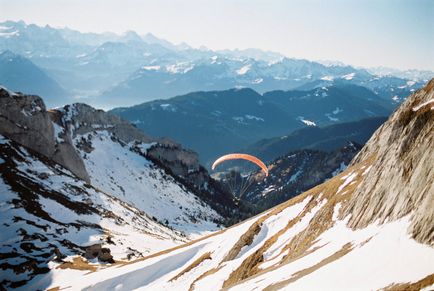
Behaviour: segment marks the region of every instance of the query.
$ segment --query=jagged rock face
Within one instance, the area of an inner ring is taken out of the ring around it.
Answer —
[[[170,166],[174,174],[186,177],[190,171],[198,171],[200,167],[197,154],[191,151],[185,150],[178,146],[174,145],[168,145],[156,144],[147,151],[148,156],[152,157],[152,158],[161,160],[161,161]]]
[[[82,135],[97,130],[106,130],[109,132],[113,133],[120,139],[127,143],[134,140],[148,143],[153,141],[153,138],[147,136],[129,123],[112,114],[105,112],[102,110],[98,110],[88,105],[80,103],[76,103],[71,105],[67,105],[60,109],[50,112],[54,119],[58,119],[58,121],[63,126],[67,127],[72,134],[72,138],[80,134]]]
[[[25,146],[53,160],[68,169],[78,177],[90,183],[89,176],[81,159],[72,144],[71,139],[67,137],[61,140],[55,138],[55,130],[49,113],[40,97],[31,95],[16,94],[0,87],[0,133]]]
[[[353,164],[366,160],[373,156],[377,157],[371,169],[353,195],[345,214],[353,214],[349,224],[353,227],[363,227],[378,219],[383,222],[387,220],[395,220],[412,212],[411,234],[419,241],[434,245],[434,134],[434,78],[424,88],[411,95],[390,118],[373,136],[358,156],[354,159]]]

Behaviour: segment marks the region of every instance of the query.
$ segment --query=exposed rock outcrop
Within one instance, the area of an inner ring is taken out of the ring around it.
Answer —
[[[351,164],[357,164],[373,155],[377,156],[370,171],[364,176],[364,180],[354,193],[345,214],[353,214],[349,223],[351,227],[363,227],[378,219],[382,222],[389,220],[395,220],[412,212],[412,222],[410,230],[414,238],[421,242],[434,245],[434,123],[434,78],[425,87],[412,94],[376,132]]]
[[[101,244],[97,244],[86,247],[84,255],[86,259],[93,259],[97,258],[99,261],[109,263],[114,263],[114,261],[113,257],[109,248],[103,248]]]
[[[55,121],[60,125],[66,128],[73,137],[80,134],[82,135],[97,130],[105,130],[116,135],[120,139],[127,143],[133,141],[140,141],[148,143],[153,141],[153,139],[142,132],[129,123],[114,115],[101,110],[96,109],[88,105],[81,103],[73,103],[75,104],[65,106],[59,109],[50,110],[50,114]]]
[[[57,129],[53,123],[43,101],[40,97],[33,95],[26,95],[14,93],[0,87],[0,133],[9,138],[47,157],[60,164],[85,181],[90,182],[89,176],[86,170],[83,162],[72,144],[71,139],[66,136],[63,140],[55,137]]]

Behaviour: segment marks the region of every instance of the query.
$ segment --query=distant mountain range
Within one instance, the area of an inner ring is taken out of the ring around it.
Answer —
[[[338,123],[354,121],[366,118],[380,116],[387,116],[392,111],[393,101],[389,101],[388,106],[383,106],[386,102],[371,91],[363,87],[352,85],[337,85],[304,91],[274,91],[260,94],[251,89],[233,89],[221,91],[197,92],[164,100],[158,100],[131,107],[114,109],[111,112],[133,123],[140,129],[154,136],[162,136],[171,138],[198,152],[200,159],[206,166],[210,166],[211,161],[221,154],[244,148],[261,139],[285,135],[294,130],[312,126],[324,126]]]
[[[131,30],[119,36],[113,33],[83,33],[66,28],[43,27],[22,22],[6,21],[0,24],[0,52],[8,50],[31,61],[60,85],[75,100],[106,108],[133,105],[160,98],[167,98],[195,91],[222,90],[233,88],[249,87],[261,93],[273,90],[312,89],[341,84],[352,84],[367,87],[383,98],[395,100],[398,104],[411,92],[423,85],[430,72],[410,71],[403,75],[394,71],[390,74],[378,76],[366,70],[340,64],[324,65],[317,62],[287,58],[277,53],[260,51],[256,49],[215,51],[207,49],[196,49],[185,44],[175,45],[151,34],[139,35]],[[58,95],[57,101],[64,104],[69,102],[68,98]],[[15,87],[8,79],[0,83],[7,87]],[[28,87],[26,80],[21,80],[22,88]],[[38,90],[36,93],[46,96],[43,92]],[[53,106],[50,99],[48,105]]]

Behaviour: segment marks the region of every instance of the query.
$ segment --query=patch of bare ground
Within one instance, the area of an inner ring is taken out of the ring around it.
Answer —
[[[268,215],[266,215],[253,224],[244,234],[243,233],[237,242],[236,242],[227,254],[223,259],[222,262],[224,262],[232,260],[236,257],[244,246],[246,246],[250,245],[253,241],[254,237],[260,232],[262,225],[262,223]]]
[[[291,283],[296,281],[305,276],[310,274],[324,266],[335,261],[344,256],[352,250],[352,245],[349,243],[347,243],[338,251],[332,255],[324,259],[318,263],[310,267],[295,273],[288,279],[275,284],[269,286],[264,289],[264,291],[270,291],[279,290]]]
[[[83,258],[79,257],[74,257],[72,262],[65,262],[55,268],[58,269],[67,269],[82,270],[86,270],[91,272],[95,272],[97,269],[97,267],[88,263],[87,261],[83,260]]]
[[[434,283],[434,274],[431,274],[420,280],[416,282],[411,283],[411,282],[406,283],[392,284],[388,286],[381,290],[390,291],[413,290],[420,290],[427,287],[432,286]]]
[[[209,252],[203,254],[191,264],[188,266],[178,274],[176,276],[169,280],[170,282],[173,281],[177,280],[180,277],[186,273],[190,272],[191,270],[195,268],[204,261],[209,259],[213,259],[211,257],[211,253]]]

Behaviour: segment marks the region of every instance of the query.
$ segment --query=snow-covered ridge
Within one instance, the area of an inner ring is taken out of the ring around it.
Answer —
[[[14,273],[10,267],[0,273],[0,283],[5,284],[23,280],[24,283],[35,276],[35,272],[45,273],[50,270],[48,278],[64,271],[56,268],[80,254],[84,255],[85,247],[97,244],[109,249],[114,260],[131,260],[184,242],[188,239],[180,232],[169,228],[156,221],[134,205],[78,179],[66,169],[0,135],[0,165],[1,217],[0,230],[2,234],[0,241],[2,257],[0,263],[17,266]],[[39,265],[26,272],[19,271],[31,265],[31,260],[37,260]],[[91,265],[96,269],[105,266],[95,260]],[[42,284],[39,279],[25,288],[35,289],[32,284]],[[23,244],[27,244],[27,248],[22,249]],[[41,290],[46,288],[40,285]]]
[[[84,161],[93,185],[105,191],[122,200],[132,204],[143,212],[176,229],[184,232],[186,236],[197,236],[205,232],[213,231],[218,229],[216,221],[222,220],[221,216],[183,186],[179,184],[172,178],[156,167],[143,155],[151,144],[136,143],[122,144],[122,142],[113,141],[113,135],[106,131],[99,131],[83,135],[77,135],[74,141]],[[141,148],[141,154],[134,151],[135,147]]]

